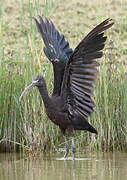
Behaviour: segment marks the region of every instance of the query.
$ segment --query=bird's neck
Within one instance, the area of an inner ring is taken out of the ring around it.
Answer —
[[[54,76],[54,84],[53,95],[60,95],[61,87],[62,82],[63,78],[64,71],[65,65],[63,64],[60,66],[56,64],[53,64]]]
[[[43,86],[38,87],[40,94],[44,103],[46,109],[51,103],[51,99],[48,94],[48,91],[45,83]]]

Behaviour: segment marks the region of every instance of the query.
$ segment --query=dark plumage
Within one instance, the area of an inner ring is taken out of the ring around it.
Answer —
[[[63,78],[64,71],[66,64],[68,61],[72,53],[73,52],[71,48],[69,48],[69,44],[67,40],[66,42],[64,35],[60,34],[56,29],[53,23],[46,18],[46,16],[43,20],[41,16],[39,16],[40,23],[36,18],[34,18],[38,29],[41,35],[45,45],[44,50],[44,52],[48,59],[52,62],[53,66],[54,74],[54,84],[53,95],[60,95],[61,87],[62,82]]]
[[[26,91],[32,87],[36,86],[38,88],[43,100],[45,106],[46,112],[50,120],[54,123],[59,126],[64,135],[68,132],[67,134],[71,133],[75,130],[86,130],[92,133],[97,133],[96,129],[90,125],[87,119],[94,110],[94,103],[92,99],[93,92],[94,88],[93,86],[96,79],[97,67],[99,64],[96,60],[97,58],[101,58],[103,54],[102,51],[105,45],[105,42],[107,38],[104,34],[104,31],[112,26],[113,24],[109,18],[94,28],[79,44],[73,52],[69,47],[69,43],[65,40],[64,36],[59,33],[56,29],[51,21],[48,21],[45,17],[44,21],[41,17],[39,17],[40,23],[35,19],[38,28],[40,32],[44,42],[45,46],[44,51],[49,60],[53,63],[54,71],[54,85],[53,96],[49,97],[45,81],[42,76],[37,76],[35,80],[25,89],[21,96],[23,96]],[[66,152],[64,157],[66,157],[68,153],[68,145],[66,142]],[[75,153],[74,144],[73,145],[73,153]]]

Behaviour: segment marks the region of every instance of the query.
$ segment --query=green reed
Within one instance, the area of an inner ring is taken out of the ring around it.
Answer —
[[[58,1],[53,1],[47,0],[43,2],[39,0],[32,1],[28,0],[18,1],[12,0],[12,2],[8,1],[8,5],[0,3],[0,151],[16,151],[21,149],[30,151],[37,150],[49,151],[64,147],[64,141],[58,127],[55,126],[46,116],[44,110],[44,106],[40,96],[36,88],[32,90],[24,96],[21,102],[19,102],[19,96],[26,85],[28,85],[37,74],[44,74],[50,95],[52,91],[52,66],[43,54],[43,45],[39,33],[38,33],[34,22],[33,17],[38,15],[52,16],[58,29],[59,29],[69,38],[73,44],[72,47],[76,45],[84,35],[88,32],[90,24],[100,22],[100,20],[95,21],[89,18],[89,22],[86,15],[82,13],[83,7],[77,0],[75,0],[69,5],[65,3],[65,8],[62,9],[62,2]],[[127,110],[126,112],[127,103],[126,62],[125,53],[126,55],[126,49],[122,45],[121,41],[127,37],[126,33],[122,32],[126,20],[125,16],[119,28],[118,26],[119,34],[117,32],[115,28],[108,33],[108,39],[105,50],[105,54],[103,58],[99,60],[100,64],[98,80],[95,86],[95,96],[94,98],[96,106],[95,111],[89,119],[92,124],[98,131],[98,137],[87,132],[77,132],[75,136],[76,141],[76,145],[84,151],[103,150],[103,151],[116,150],[126,150],[126,146],[127,140],[126,136],[127,132]],[[93,8],[91,12],[97,11],[93,4],[87,4],[86,11],[89,6]],[[102,12],[98,12],[101,20],[105,18]],[[75,19],[80,18],[81,23],[76,24]],[[69,21],[71,17],[74,17],[73,22]],[[75,5],[77,9],[77,14],[75,14]],[[119,39],[121,32],[123,39]],[[116,39],[111,40],[114,34]],[[84,24],[88,21],[87,26]],[[14,15],[11,18],[10,14]],[[73,6],[72,10],[69,8]],[[102,10],[105,6],[103,4]]]

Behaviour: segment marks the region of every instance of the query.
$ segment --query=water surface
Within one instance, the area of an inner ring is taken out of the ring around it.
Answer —
[[[32,158],[34,157],[25,158],[23,157],[19,154],[0,154],[0,180],[86,180],[127,180],[127,153],[94,153],[90,154],[85,154],[79,155],[75,161],[70,160],[71,158],[65,161],[66,160],[61,160],[59,156],[57,155],[48,156],[48,155],[44,156],[43,154],[39,156]]]

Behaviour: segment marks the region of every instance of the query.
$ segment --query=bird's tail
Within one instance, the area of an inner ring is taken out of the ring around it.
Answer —
[[[78,114],[78,119],[77,117],[75,121],[73,121],[75,129],[76,130],[86,130],[92,133],[98,134],[97,130],[85,119],[81,116],[80,115],[80,118]]]
[[[88,123],[89,124],[87,129],[86,130],[92,133],[98,134],[97,130],[91,125]]]

